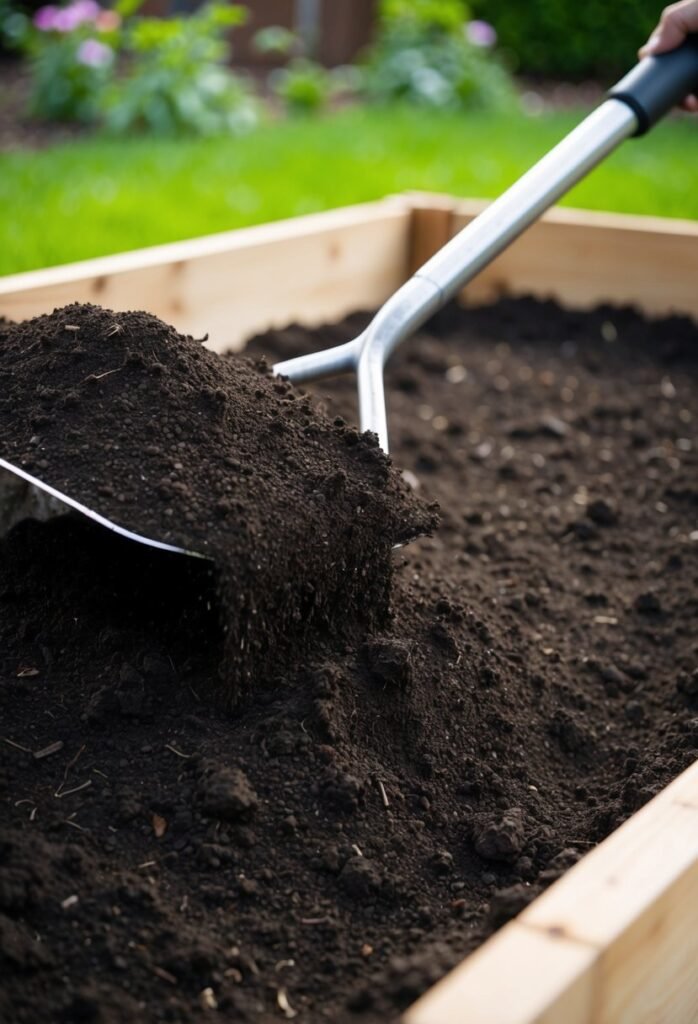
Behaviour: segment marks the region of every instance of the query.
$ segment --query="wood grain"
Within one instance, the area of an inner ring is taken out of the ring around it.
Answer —
[[[405,1024],[611,1024],[696,1024],[698,1014],[698,762],[583,859],[516,919],[427,993],[406,1013]]]
[[[409,203],[397,198],[325,213],[13,276],[0,278],[0,314],[19,321],[73,302],[93,302],[115,310],[146,309],[183,332],[197,336],[209,335],[209,347],[219,350],[238,347],[252,334],[296,321],[311,325],[335,321],[353,310],[377,308],[407,276],[411,215]]]

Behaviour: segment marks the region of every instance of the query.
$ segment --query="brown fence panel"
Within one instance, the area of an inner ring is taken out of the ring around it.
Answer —
[[[318,57],[325,65],[334,66],[350,62],[369,43],[375,23],[378,4],[378,0],[324,0],[322,6],[320,43]]]
[[[375,22],[378,0],[321,0],[317,58],[329,67],[350,62],[369,42]],[[266,26],[278,25],[292,29],[296,22],[296,1],[291,0],[241,0],[249,12],[248,23],[233,33],[233,59],[236,64],[249,67],[273,66],[278,61],[274,58],[257,53],[252,44],[255,33]],[[143,12],[160,16],[195,9],[198,5],[197,0],[146,0]]]

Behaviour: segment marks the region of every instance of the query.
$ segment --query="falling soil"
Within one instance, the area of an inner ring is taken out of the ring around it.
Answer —
[[[385,624],[389,600],[392,546],[431,529],[436,517],[411,496],[372,437],[363,437],[337,417],[333,424],[259,362],[225,359],[145,313],[115,313],[96,306],[77,304],[5,329],[0,356],[0,435],[6,460],[122,527],[153,540],[204,555],[215,561],[226,641],[222,664],[223,696],[233,703],[253,676],[259,678],[300,657],[319,632],[349,635],[357,624],[364,629]]]
[[[390,619],[343,635],[322,629],[300,667],[261,672],[235,710],[224,711],[206,698],[222,654],[213,580],[202,560],[173,557],[134,545],[83,520],[20,523],[0,543],[0,977],[0,1019],[16,1022],[248,1021],[389,1020],[698,756],[698,485],[695,426],[698,416],[698,340],[695,326],[680,318],[649,322],[627,309],[578,314],[530,301],[506,301],[482,310],[449,310],[396,356],[389,377],[389,417],[395,461],[427,500],[439,500],[444,521],[435,536],[396,552]],[[316,333],[292,328],[257,339],[247,351],[274,359],[349,339],[366,321],[360,318]],[[354,383],[349,378],[318,389],[330,417],[353,418]],[[312,542],[317,520],[309,515],[305,546]]]

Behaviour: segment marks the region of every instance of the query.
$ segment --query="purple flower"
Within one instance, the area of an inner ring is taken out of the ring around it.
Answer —
[[[496,44],[497,38],[497,33],[493,26],[489,23],[483,20],[471,20],[466,25],[466,35],[468,40],[474,45],[480,47],[490,47]]]
[[[94,0],[75,0],[67,9],[72,11],[74,17],[79,18],[80,23],[87,21],[95,21],[102,11],[101,5]]]
[[[111,47],[94,39],[86,39],[79,47],[76,55],[78,62],[86,66],[96,68],[102,67],[110,63],[113,57],[113,51]]]
[[[85,22],[94,22],[102,10],[96,0],[76,0],[65,8],[51,8],[52,12],[50,28],[61,33],[67,33],[71,32]]]
[[[38,30],[44,32],[53,30],[55,25],[55,17],[59,9],[52,5],[39,8],[36,12],[33,18],[33,24]]]

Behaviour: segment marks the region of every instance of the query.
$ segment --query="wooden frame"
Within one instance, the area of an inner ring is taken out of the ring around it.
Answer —
[[[404,1016],[408,1024],[697,1024],[698,1008],[698,767],[696,763],[422,998]],[[240,346],[247,335],[295,321],[314,325],[379,305],[411,272],[482,209],[482,203],[414,194],[298,219],[0,279],[0,315],[20,320],[74,301],[94,301],[115,309],[146,308],[188,334],[209,334],[209,346],[218,350]],[[680,313],[698,318],[698,223],[556,209],[531,228],[464,291],[465,303],[484,302],[505,294],[534,294],[584,309],[602,302],[630,303],[650,314]]]
[[[297,320],[310,325],[338,319],[353,310],[375,308],[423,261],[480,212],[484,203],[420,194],[410,194],[363,205],[28,273],[0,277],[0,315],[22,320],[71,301],[98,303],[114,309],[146,308],[182,331],[196,336],[209,335],[211,348],[237,348],[250,334]],[[635,304],[651,315],[678,312],[698,317],[698,289],[695,284],[698,226],[693,222],[554,209],[533,226],[470,284],[463,294],[466,302],[486,302],[506,294],[529,294],[552,298],[583,309],[603,301]]]

